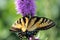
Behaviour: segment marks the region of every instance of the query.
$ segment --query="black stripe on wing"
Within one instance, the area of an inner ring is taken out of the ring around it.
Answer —
[[[26,20],[24,16],[23,19],[24,23],[26,23]]]
[[[29,18],[29,16],[24,16],[26,17],[22,17],[22,18],[24,22],[25,24],[26,22],[26,18],[30,19]]]
[[[36,20],[34,24],[33,25],[41,19],[38,17],[34,17],[32,18],[36,18]]]
[[[21,19],[22,18],[18,19],[16,23],[19,24],[21,24]]]
[[[31,28],[33,24],[34,26],[34,24],[37,19],[38,18],[32,17],[29,19],[28,26],[29,27],[30,26]]]

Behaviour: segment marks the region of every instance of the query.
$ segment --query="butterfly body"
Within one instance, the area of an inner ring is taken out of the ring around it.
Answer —
[[[13,24],[11,29],[9,30],[16,32],[18,32],[18,34],[20,37],[23,36],[29,37],[36,34],[39,30],[45,30],[50,28],[54,26],[55,24],[53,21],[47,18],[43,17],[39,17],[35,16],[31,17],[25,16],[27,17],[23,17],[19,19]]]

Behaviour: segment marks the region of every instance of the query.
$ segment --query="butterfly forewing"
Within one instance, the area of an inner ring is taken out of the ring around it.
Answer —
[[[53,21],[47,18],[43,17],[32,17],[29,24],[27,30],[30,31],[32,31],[36,29],[43,30],[48,29],[54,26],[55,24]],[[30,25],[31,23],[31,26],[29,26]],[[31,21],[32,20],[34,21]]]
[[[25,32],[27,28],[27,26],[29,19],[28,17],[23,17],[19,19],[13,24],[11,29],[9,30],[14,31],[22,30],[22,32]],[[16,30],[17,29],[19,30]]]

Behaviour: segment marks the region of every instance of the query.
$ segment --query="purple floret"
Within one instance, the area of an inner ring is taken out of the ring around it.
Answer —
[[[40,39],[36,37],[36,38],[33,36],[29,37],[29,40],[38,40]]]
[[[35,12],[35,1],[33,0],[15,0],[16,7],[18,14],[22,14],[24,16],[28,15],[33,16],[34,16]]]

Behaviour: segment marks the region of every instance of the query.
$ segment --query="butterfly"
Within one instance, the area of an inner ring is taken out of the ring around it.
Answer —
[[[31,17],[26,16],[24,17],[23,17],[17,20],[12,26],[10,30],[10,31],[15,32],[17,32],[18,36],[21,38],[24,36],[29,37],[33,35],[37,35],[35,34],[40,30],[46,30],[54,26],[55,26],[55,22],[54,22],[50,19],[43,17],[39,17],[35,16]]]

